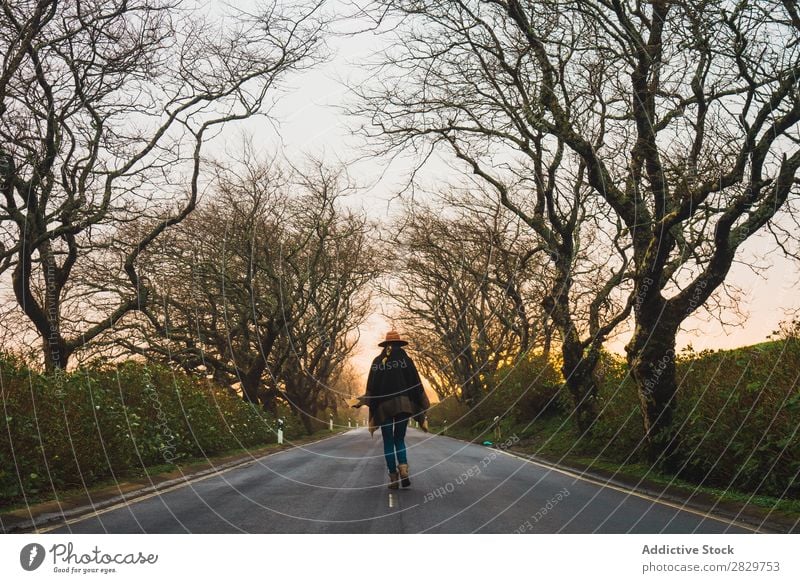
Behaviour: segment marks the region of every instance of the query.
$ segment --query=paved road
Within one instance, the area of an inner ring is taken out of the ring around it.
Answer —
[[[537,533],[704,533],[747,532],[736,526],[578,479],[482,446],[410,430],[407,439],[413,486],[408,489],[393,492],[387,489],[379,434],[372,439],[364,428],[325,440],[264,457],[252,463],[122,507],[104,512],[53,530],[62,533],[226,533],[230,532],[267,533],[467,533],[471,532],[494,533],[532,532]]]

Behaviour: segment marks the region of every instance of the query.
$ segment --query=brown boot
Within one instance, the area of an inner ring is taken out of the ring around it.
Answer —
[[[391,489],[398,489],[399,486],[398,481],[398,473],[396,472],[389,472],[389,483],[388,488]]]
[[[408,470],[408,464],[398,464],[398,470],[401,481],[402,488],[406,488],[410,486],[410,482]]]

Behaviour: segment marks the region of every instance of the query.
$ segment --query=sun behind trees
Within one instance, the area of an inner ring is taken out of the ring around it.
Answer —
[[[416,359],[441,400],[453,396],[469,406],[478,405],[485,393],[485,379],[507,360],[513,360],[533,349],[549,352],[552,325],[536,301],[543,292],[544,268],[535,260],[536,246],[518,219],[502,207],[467,205],[465,201],[459,208],[415,205],[407,207],[407,214],[395,228],[396,235],[388,246],[393,275],[387,279],[383,292],[398,305],[397,320],[419,346]]]

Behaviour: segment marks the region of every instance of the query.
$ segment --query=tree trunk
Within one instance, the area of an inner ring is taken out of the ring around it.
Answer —
[[[43,349],[45,372],[51,374],[59,370],[66,370],[70,355],[63,338],[56,333],[52,333],[43,338]]]
[[[462,353],[453,364],[456,371],[457,377],[461,384],[461,402],[470,407],[477,405],[481,400],[483,394],[482,387],[471,346],[463,349]]]
[[[315,428],[314,423],[317,411],[310,404],[308,399],[295,397],[293,400],[293,408],[296,416],[298,416],[308,436],[314,434]]]
[[[309,393],[302,380],[294,379],[287,379],[287,383],[286,394],[289,405],[293,413],[300,421],[308,435],[312,435],[315,430],[315,419],[318,413],[317,409],[312,402],[313,398],[309,398]]]
[[[31,252],[21,252],[16,266],[12,273],[12,285],[17,302],[34,325],[42,341],[42,352],[45,371],[49,373],[66,369],[71,352],[61,332],[60,325],[60,297],[63,284],[60,280],[60,274],[48,244],[43,244],[39,250],[45,267],[44,301],[42,305],[31,291],[31,276],[33,268]]]
[[[250,373],[248,374],[243,374],[241,378],[242,390],[242,396],[245,402],[253,404],[259,404],[259,393],[261,385],[261,375],[259,374]]]
[[[562,349],[563,360],[562,373],[573,401],[577,426],[582,435],[589,435],[597,418],[597,396],[598,388],[594,372],[597,356],[592,354],[584,357],[582,343],[564,342]]]
[[[264,412],[268,413],[275,417],[278,415],[277,403],[278,391],[276,388],[272,387],[264,390],[258,395]]]
[[[595,377],[595,368],[599,355],[597,349],[591,349],[589,354],[584,355],[584,345],[575,326],[570,312],[569,295],[571,288],[571,281],[568,264],[558,264],[560,276],[556,278],[550,295],[543,302],[543,306],[550,315],[562,338],[562,373],[573,401],[576,423],[582,436],[590,434],[597,417],[597,385]]]
[[[673,421],[677,390],[675,356],[677,326],[667,321],[659,308],[658,312],[649,309],[647,314],[641,314],[632,338],[626,348],[628,366],[637,388],[643,421],[646,447],[648,461],[653,465],[658,465],[673,473],[677,469],[676,454],[678,447],[678,436],[673,425]]]
[[[549,361],[551,352],[552,338],[553,333],[552,326],[548,319],[546,319],[543,328],[544,337],[542,349],[542,355],[545,362]]]
[[[66,370],[69,357],[66,342],[61,333],[60,324],[60,286],[54,281],[55,277],[52,273],[52,266],[46,270],[46,276],[44,311],[46,321],[47,335],[43,335],[45,371],[52,374],[55,370]]]
[[[305,411],[301,411],[300,416],[301,422],[307,434],[308,435],[312,435],[315,429],[314,424],[314,420],[309,412]]]
[[[475,406],[481,402],[482,393],[480,381],[474,373],[473,376],[467,380],[462,385],[462,402],[470,408]]]

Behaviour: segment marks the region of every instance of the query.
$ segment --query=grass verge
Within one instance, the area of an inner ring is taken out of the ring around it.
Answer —
[[[337,428],[332,432],[328,430],[321,430],[309,436],[302,437],[280,445],[276,443],[267,443],[254,447],[233,449],[206,457],[196,457],[182,460],[178,463],[153,465],[124,472],[113,477],[93,482],[84,488],[58,488],[27,497],[26,501],[0,507],[0,514],[12,515],[29,514],[35,517],[40,508],[49,511],[61,505],[73,506],[80,505],[83,500],[96,503],[104,498],[130,492],[168,480],[183,477],[189,477],[208,469],[263,456],[273,452],[305,444],[347,431],[347,428]]]
[[[624,484],[633,489],[668,491],[673,495],[691,499],[702,499],[706,505],[722,508],[747,506],[755,508],[785,524],[797,523],[800,519],[800,500],[753,494],[736,490],[705,486],[654,470],[650,465],[635,462],[621,463],[594,451],[590,444],[581,442],[573,426],[561,416],[538,420],[535,426],[507,426],[502,428],[501,437],[504,441],[513,435],[519,438],[510,451],[533,456],[544,461],[581,472],[586,471]],[[462,427],[448,427],[445,435],[477,443],[496,440],[493,431],[483,431]],[[432,427],[433,432],[442,433],[442,427]]]

